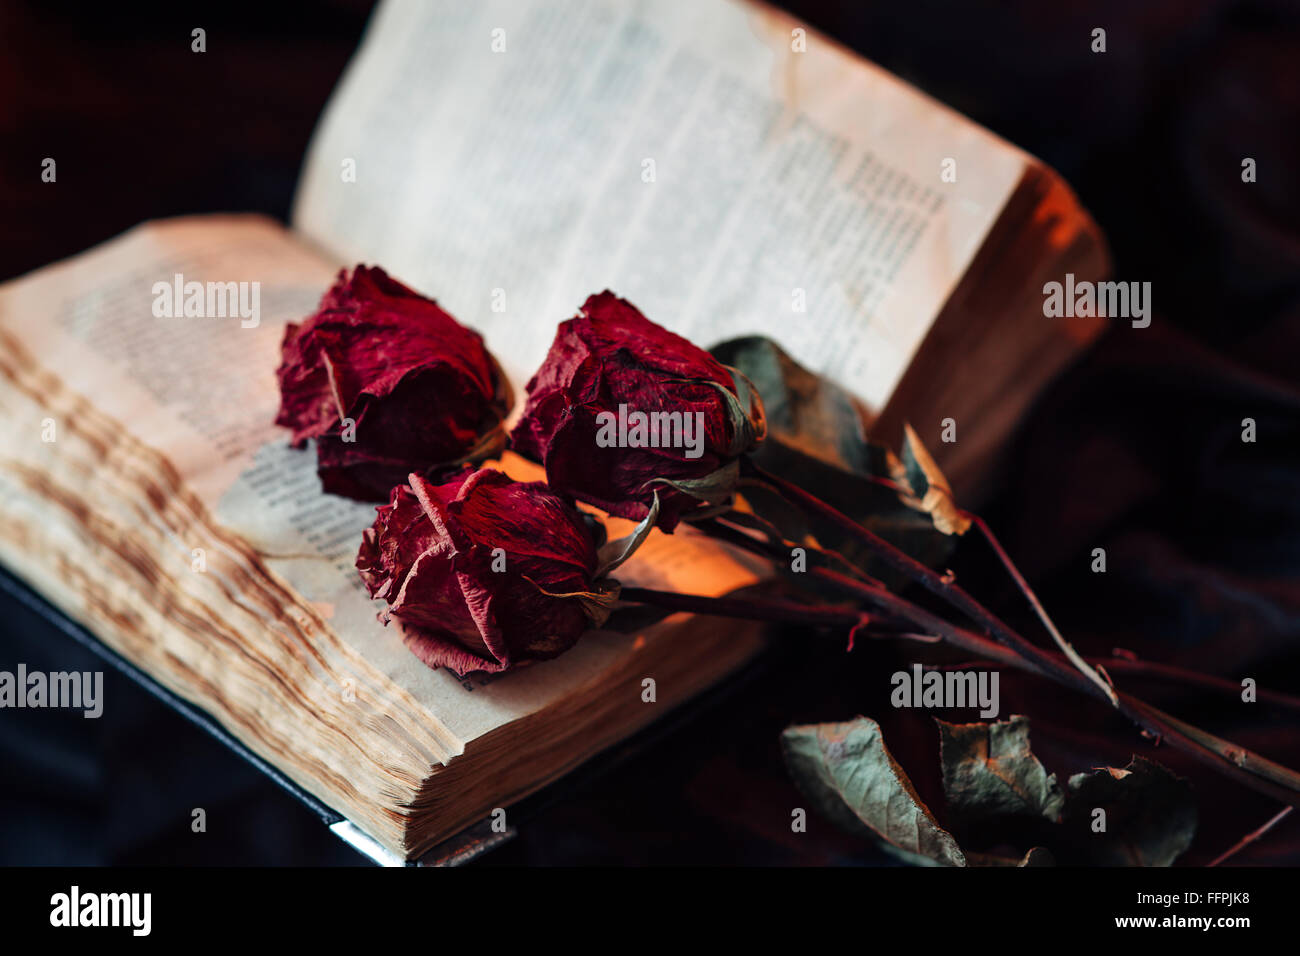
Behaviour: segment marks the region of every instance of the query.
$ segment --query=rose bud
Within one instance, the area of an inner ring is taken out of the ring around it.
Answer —
[[[646,522],[670,532],[682,518],[701,517],[731,500],[739,477],[739,456],[755,447],[765,432],[761,400],[745,378],[687,340],[651,322],[631,304],[607,291],[589,298],[577,316],[561,324],[543,366],[528,383],[526,407],[510,438],[513,449],[544,464],[551,487],[619,517]]]
[[[512,403],[508,382],[478,333],[461,325],[434,302],[389,277],[382,269],[357,266],[349,277],[343,270],[313,316],[303,323],[286,326],[278,374],[282,402],[275,422],[292,429],[291,444],[301,448],[309,437],[317,441],[318,470],[325,491],[362,500],[381,501],[413,471],[428,475],[498,454],[504,445],[504,420]]]
[[[443,485],[434,485],[412,473],[408,483],[392,489],[390,504],[378,507],[375,524],[364,532],[356,566],[371,596],[388,602],[385,619],[401,622],[405,644],[429,667],[446,666],[461,675],[473,671],[500,672],[527,662],[552,658],[570,648],[589,627],[603,624],[618,593],[613,581],[596,585],[597,543],[582,514],[569,502],[551,492],[543,482],[516,482],[498,470],[468,468]]]

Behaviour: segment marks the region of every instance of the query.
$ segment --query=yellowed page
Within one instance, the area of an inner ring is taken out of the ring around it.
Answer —
[[[426,710],[448,756],[460,752],[467,742],[559,699],[609,669],[632,647],[633,636],[594,632],[561,658],[492,679],[460,680],[446,670],[430,670],[406,650],[396,629],[377,622],[378,604],[367,597],[352,566],[362,531],[373,519],[373,506],[321,493],[312,449],[290,450],[286,432],[273,424],[279,400],[275,376],[284,322],[309,315],[336,271],[268,219],[249,217],[196,217],[145,225],[93,251],[0,287],[0,326],[71,390],[89,399],[97,411],[121,424],[133,439],[161,453],[221,526],[249,544],[266,566],[323,616],[331,632]],[[619,574],[626,582],[720,594],[755,581],[752,571],[712,544],[688,532],[669,539],[659,535]],[[154,284],[180,274],[189,282],[258,282],[261,308],[256,324],[237,317],[156,317]],[[44,447],[31,429],[0,446],[0,453],[31,454],[30,468],[54,470],[62,450],[57,441]],[[215,547],[206,540],[171,541],[173,559],[183,568],[193,549]],[[93,480],[83,492],[113,508],[106,472],[102,489]],[[506,467],[521,478],[540,478],[539,469],[515,457]],[[15,487],[0,508],[15,508],[22,489]],[[10,564],[24,565],[21,549],[8,553]]]
[[[383,4],[316,134],[300,184],[293,224],[313,241],[344,259],[383,263],[419,286],[440,290],[444,306],[485,332],[516,381],[525,382],[544,356],[556,322],[574,314],[587,295],[610,287],[662,323],[708,346],[733,335],[765,332],[806,365],[843,382],[874,408],[882,406],[1018,181],[1025,155],[904,83],[769,8],[725,0],[483,0],[390,0]],[[947,159],[954,160],[955,182],[940,179]]]

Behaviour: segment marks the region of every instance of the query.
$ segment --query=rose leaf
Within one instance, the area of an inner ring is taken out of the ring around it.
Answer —
[[[1188,848],[1196,831],[1197,811],[1190,784],[1162,765],[1135,755],[1125,769],[1108,767],[1072,776],[1069,781],[1069,794],[1064,823],[1078,835],[1091,862],[1101,865],[1169,866]]]
[[[885,746],[879,725],[869,718],[859,717],[847,722],[789,726],[781,735],[784,758],[797,785],[821,814],[844,829],[871,838],[886,851],[907,862],[922,865],[966,866],[966,858],[951,834],[941,827],[916,793],[912,783]]]
[[[973,820],[1004,816],[1042,816],[1054,822],[1059,820],[1065,797],[1054,775],[1048,773],[1030,749],[1028,718],[1013,715],[1009,720],[960,724],[936,720],[939,727],[944,790],[949,806],[964,819]]]

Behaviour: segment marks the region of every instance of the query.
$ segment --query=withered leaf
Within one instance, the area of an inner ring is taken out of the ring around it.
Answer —
[[[968,863],[973,866],[982,867],[1052,867],[1056,865],[1055,859],[1049,850],[1041,846],[1034,846],[1020,858],[983,853],[967,853]]]
[[[1108,767],[1072,776],[1069,781],[1070,796],[1066,811],[1066,823],[1079,834],[1090,861],[1101,865],[1170,866],[1191,844],[1197,825],[1197,812],[1190,783],[1160,764],[1135,755],[1124,769]],[[1105,832],[1097,832],[1094,827],[1096,809],[1105,810]]]
[[[1050,867],[1055,866],[1055,861],[1051,853],[1045,848],[1040,846],[1031,848],[1017,865],[1020,867]]]
[[[751,456],[759,465],[811,491],[836,508],[932,568],[943,566],[953,551],[956,537],[937,528],[933,515],[925,511],[905,483],[903,494],[877,479],[896,481],[903,471],[899,457],[866,437],[866,412],[856,398],[835,383],[800,366],[774,342],[758,335],[724,341],[710,351],[720,361],[743,372],[762,396],[766,413],[767,436]],[[837,526],[804,515],[775,495],[758,488],[746,488],[744,494],[752,499],[755,509],[777,525],[783,537],[799,542],[811,536],[890,584],[903,584],[903,580]]]
[[[1054,774],[1049,774],[1030,749],[1028,718],[1015,715],[1004,721],[957,724],[935,719],[940,731],[941,757],[945,794],[950,806],[966,820],[1003,816],[1042,816],[1054,822],[1058,820],[1064,803],[1064,795]]]
[[[946,534],[962,535],[969,529],[971,522],[956,505],[950,485],[910,424],[904,424],[905,438],[901,459],[902,475],[911,489],[916,500],[914,506],[930,515],[936,528]]]
[[[709,351],[723,364],[738,369],[762,396],[769,438],[774,435],[803,452],[845,471],[867,473],[873,466],[871,459],[877,452],[866,439],[864,424],[865,412],[851,394],[834,383],[800,366],[774,342],[762,336],[746,336],[719,344]]]
[[[917,794],[910,780],[886,748],[878,723],[864,716],[845,722],[790,726],[782,733],[782,749],[794,781],[822,815],[845,829],[874,839],[883,849],[907,862],[922,865],[966,866],[967,860],[953,836],[941,827]]]

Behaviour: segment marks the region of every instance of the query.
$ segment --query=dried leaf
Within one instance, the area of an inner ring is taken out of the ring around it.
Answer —
[[[1029,743],[1029,720],[1022,716],[1012,716],[1009,720],[984,723],[955,724],[939,720],[944,789],[949,805],[966,820],[1003,816],[1042,816],[1054,822],[1058,820],[1064,803],[1064,795],[1054,775],[1048,773],[1031,751]]]
[[[524,579],[534,585],[540,593],[552,598],[576,600],[586,616],[591,626],[598,629],[604,626],[618,602],[622,584],[615,580],[606,578],[593,582],[593,589],[573,592],[553,592],[549,591],[525,575]]]
[[[716,389],[722,396],[727,408],[732,430],[732,439],[728,449],[728,455],[737,456],[752,449],[762,441],[766,433],[765,414],[761,397],[746,376],[737,369],[724,365],[732,379],[734,387],[730,389],[718,382],[709,380],[692,380],[696,384],[702,384]]]
[[[1066,824],[1074,824],[1076,833],[1084,833],[1084,848],[1091,861],[1100,865],[1169,866],[1185,851],[1192,841],[1197,825],[1197,812],[1190,784],[1163,766],[1135,755],[1125,769],[1109,767],[1075,775],[1069,779],[1070,796],[1066,812]],[[1095,809],[1105,810],[1105,832],[1094,830]]]
[[[686,479],[653,478],[645,483],[643,487],[656,489],[663,485],[711,505],[718,505],[731,501],[739,480],[739,460],[733,460],[700,478]]]
[[[737,373],[762,396],[768,436],[775,435],[794,447],[833,466],[851,472],[866,473],[872,463],[863,423],[865,413],[856,399],[846,390],[800,366],[772,341],[760,336],[749,336],[727,341],[710,350],[719,361]]]
[[[899,459],[882,446],[867,440],[864,424],[866,412],[852,395],[831,381],[800,367],[772,341],[756,335],[727,341],[710,350],[720,362],[740,370],[763,397],[768,435],[751,456],[759,465],[800,485],[928,566],[941,568],[952,553],[956,538],[936,528],[932,515],[921,509],[921,500],[881,483],[879,479],[893,481],[902,468]],[[781,536],[798,542],[813,537],[890,584],[902,584],[903,579],[835,525],[807,517],[772,493],[748,487],[744,493],[754,500],[755,509],[779,526]]]
[[[902,455],[902,476],[910,487],[915,497],[914,506],[930,515],[936,528],[946,534],[963,535],[969,528],[971,523],[957,507],[949,484],[909,423],[904,425],[905,439]]]
[[[993,854],[968,852],[967,857],[970,866],[987,867],[1051,867],[1056,865],[1055,860],[1050,851],[1040,846],[1036,846],[1027,851],[1021,859]]]
[[[908,862],[923,865],[966,866],[966,858],[953,837],[941,827],[921,800],[906,774],[885,747],[880,727],[870,718],[858,717],[849,722],[791,726],[782,733],[782,744],[786,762],[797,785],[823,815],[843,828],[873,838],[885,850]]]
[[[1050,851],[1043,847],[1033,847],[1028,851],[1017,865],[1020,867],[1048,867],[1055,866],[1055,861]]]
[[[599,547],[596,579],[604,578],[633,556],[648,537],[657,520],[660,508],[660,496],[655,490],[647,514],[635,527],[631,533],[621,538],[606,542]]]

